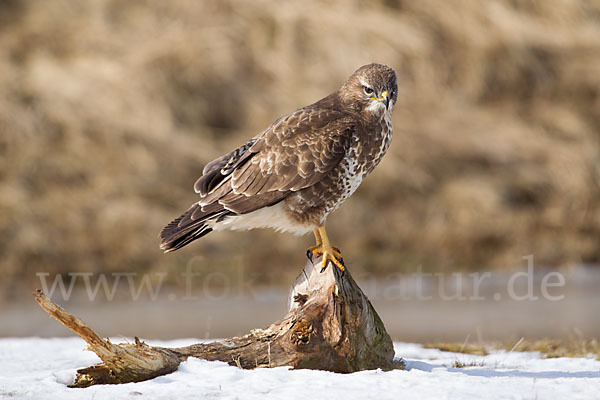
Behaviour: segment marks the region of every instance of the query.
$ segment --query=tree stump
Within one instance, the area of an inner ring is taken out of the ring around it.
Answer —
[[[353,279],[348,269],[344,274],[331,265],[321,273],[321,258],[307,263],[292,287],[289,300],[289,311],[282,320],[275,322],[266,329],[257,329],[244,336],[178,348],[165,348],[149,346],[136,337],[134,344],[115,344],[101,338],[81,321],[58,306],[39,290],[34,295],[35,299],[42,308],[64,325],[86,341],[89,349],[99,356],[102,363],[78,370],[76,380],[70,387],[85,387],[97,384],[114,384],[143,381],[175,371],[180,363],[190,357],[222,361],[245,369],[286,366],[349,373],[362,370],[380,368],[386,370],[404,367],[403,362],[394,360],[393,344],[381,320],[365,295]]]

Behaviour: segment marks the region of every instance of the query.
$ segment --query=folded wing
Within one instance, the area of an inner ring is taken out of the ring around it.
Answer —
[[[181,247],[198,237],[189,238],[195,235],[200,237],[211,231],[206,222],[217,223],[229,216],[244,214],[275,204],[294,192],[313,185],[318,182],[340,162],[349,147],[355,126],[353,119],[337,111],[326,109],[302,109],[274,122],[271,126],[242,146],[208,164],[194,186],[195,191],[200,194],[201,200],[192,206],[188,211],[165,227],[161,233],[161,248],[167,251]]]

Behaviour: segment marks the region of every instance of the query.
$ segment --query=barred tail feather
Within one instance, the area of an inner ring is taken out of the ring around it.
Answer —
[[[200,206],[196,203],[190,207],[187,211],[164,227],[159,234],[160,242],[160,248],[166,252],[170,252],[181,248],[195,240],[204,236],[212,231],[210,222],[217,220],[230,212],[223,209],[211,212],[203,212]]]

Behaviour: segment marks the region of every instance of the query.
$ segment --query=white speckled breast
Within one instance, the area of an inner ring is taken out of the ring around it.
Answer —
[[[363,180],[379,163],[387,151],[391,142],[392,134],[392,129],[391,110],[384,115],[377,127],[369,136],[366,141],[371,143],[364,143],[365,138],[354,137],[352,144],[345,158],[340,162],[339,169],[340,178],[338,182],[339,197],[327,209],[327,213],[336,209],[357,190]]]

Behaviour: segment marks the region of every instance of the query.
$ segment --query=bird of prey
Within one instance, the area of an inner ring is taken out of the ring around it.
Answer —
[[[339,250],[331,245],[325,229],[327,216],[353,194],[363,180],[378,164],[388,149],[392,136],[392,111],[397,98],[397,79],[393,68],[380,64],[370,64],[361,67],[352,74],[340,89],[320,100],[276,120],[270,126],[241,146],[204,166],[202,176],[195,182],[194,189],[201,199],[160,231],[161,247],[165,252],[176,250],[211,232],[228,229],[239,230],[267,227],[299,234],[314,233],[317,244],[306,251],[310,258],[322,256],[322,271],[331,263],[344,272],[342,256]]]

